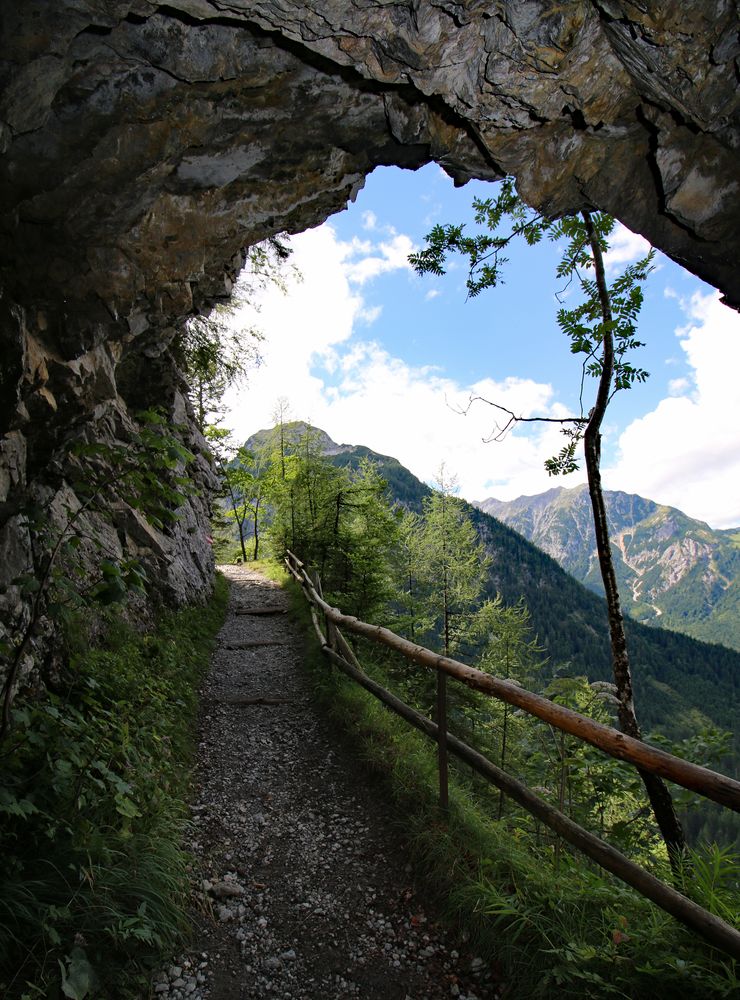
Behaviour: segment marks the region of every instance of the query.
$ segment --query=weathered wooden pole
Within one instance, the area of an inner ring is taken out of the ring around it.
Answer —
[[[436,718],[438,730],[437,735],[438,751],[439,791],[439,803],[442,810],[447,812],[449,801],[448,782],[447,713],[447,675],[438,669],[437,674],[437,707]]]

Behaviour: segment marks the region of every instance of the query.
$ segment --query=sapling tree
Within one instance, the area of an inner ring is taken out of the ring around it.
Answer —
[[[443,463],[437,475],[436,490],[424,500],[422,530],[419,544],[420,580],[423,586],[422,606],[441,654],[449,657],[455,654],[482,593],[484,580],[490,561],[461,500],[455,496],[457,481],[449,475]],[[440,802],[444,808],[447,804],[447,758],[446,741],[447,719],[447,677],[443,670],[437,670],[436,719],[439,729]]]
[[[529,612],[522,598],[517,604],[507,606],[498,593],[495,598],[487,600],[478,610],[471,624],[470,639],[479,643],[482,649],[477,665],[480,669],[520,685],[530,680],[545,662],[543,656],[544,650],[532,634]],[[499,762],[502,769],[506,770],[509,736],[509,727],[512,710],[508,702],[503,702]],[[505,799],[504,793],[499,791],[498,819],[502,819]]]
[[[445,656],[453,656],[458,652],[482,593],[484,580],[490,561],[462,501],[456,496],[457,480],[447,472],[443,463],[437,474],[434,492],[424,500],[419,549],[420,562],[419,577],[425,588],[423,592],[423,606],[433,634],[438,637],[436,645]]]
[[[581,291],[581,301],[571,309],[562,305],[557,314],[558,326],[569,339],[571,352],[582,357],[579,413],[563,418],[520,415],[494,401],[484,400],[503,414],[503,421],[495,427],[490,440],[501,440],[517,423],[543,421],[560,424],[567,441],[559,453],[545,463],[549,474],[564,474],[577,469],[576,448],[582,440],[601,573],[606,596],[613,669],[618,699],[618,720],[622,731],[637,739],[642,738],[635,711],[632,679],[624,626],[611,550],[600,472],[602,425],[612,396],[647,378],[649,373],[631,363],[630,352],[642,345],[636,337],[636,324],[643,300],[642,286],[652,268],[653,251],[627,268],[609,285],[604,259],[608,238],[616,222],[610,216],[588,210],[556,220],[548,219],[525,204],[515,191],[513,179],[504,179],[497,198],[474,201],[475,222],[486,229],[469,237],[461,225],[436,225],[427,237],[425,249],[409,258],[418,273],[444,274],[448,256],[458,252],[469,259],[467,290],[471,297],[501,282],[507,248],[519,238],[531,247],[546,238],[562,247],[556,274],[566,286],[575,284]],[[655,775],[640,772],[674,870],[685,849],[684,836],[665,782]],[[587,378],[596,381],[596,391],[588,410],[584,400]]]
[[[422,556],[421,552],[423,521],[420,515],[412,511],[403,511],[399,516],[398,526],[397,553],[395,561],[396,590],[395,613],[395,629],[405,635],[413,642],[417,642],[417,636],[432,627],[424,613],[421,577],[423,573]]]

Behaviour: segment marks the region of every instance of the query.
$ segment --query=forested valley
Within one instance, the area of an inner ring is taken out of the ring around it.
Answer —
[[[604,604],[516,533],[456,497],[454,478],[442,467],[434,489],[421,483],[397,461],[360,446],[338,446],[320,429],[281,418],[273,429],[257,433],[223,465],[226,488],[215,532],[220,559],[240,560],[292,551],[320,578],[326,600],[347,614],[383,625],[416,643],[507,679],[603,723],[615,725],[615,689],[610,677]],[[630,976],[636,990],[635,955],[650,940],[647,980],[661,968],[661,990],[668,989],[676,959],[659,958],[668,926],[651,914],[649,934],[638,931],[642,901],[574,855],[507,797],[455,766],[453,802],[466,802],[461,814],[484,825],[486,852],[502,852],[505,860],[485,861],[477,873],[475,904],[471,887],[461,910],[483,908],[501,930],[523,936],[535,954],[550,934],[562,984],[587,983],[592,996]],[[448,729],[537,791],[546,800],[632,858],[669,879],[667,856],[635,769],[482,694],[455,684],[449,692]],[[629,635],[634,651],[637,712],[651,741],[693,761],[728,772],[736,766],[731,727],[736,653],[630,623]],[[733,919],[738,903],[735,876],[736,816],[672,785],[672,793],[690,844],[691,869],[697,877],[683,889]],[[354,649],[370,675],[427,716],[434,717],[436,688],[433,674],[357,638]],[[396,739],[413,761],[420,752],[405,735],[389,736],[371,709],[357,707],[356,697],[334,680],[328,707],[351,732],[360,731],[373,745]],[[613,893],[613,903],[586,932],[592,906]],[[550,924],[549,877],[557,882],[559,917]],[[392,781],[417,783],[407,774],[397,760]],[[698,952],[690,962],[697,983],[704,977]],[[449,861],[466,886],[465,863]],[[542,923],[542,937],[531,931],[535,912]],[[406,801],[422,791],[406,786]],[[563,884],[580,886],[572,897]]]
[[[319,575],[330,600],[344,612],[385,625],[417,642],[513,680],[601,720],[614,721],[614,692],[610,677],[604,604],[513,531],[454,496],[454,482],[442,468],[437,490],[425,486],[394,460],[361,447],[336,446],[323,431],[302,423],[279,422],[276,427],[253,436],[228,467],[219,545],[225,559],[292,550]],[[737,653],[631,623],[628,631],[634,652],[638,713],[653,741],[699,763],[733,772],[737,760],[731,733]],[[540,785],[555,761],[567,771],[567,781],[548,790],[556,800],[566,794],[574,815],[621,846],[653,853],[658,847],[643,808],[634,771],[610,761],[597,761],[591,749],[552,745],[534,732],[532,723],[468,691],[452,703],[451,728],[482,743],[486,751]],[[677,801],[692,845],[715,840],[728,849],[738,837],[734,816],[677,791]],[[384,664],[398,690],[425,713],[433,710],[433,680],[420,671]]]

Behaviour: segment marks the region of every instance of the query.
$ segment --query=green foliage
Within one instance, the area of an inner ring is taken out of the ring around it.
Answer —
[[[138,561],[121,559],[106,551],[100,539],[79,525],[84,515],[93,514],[107,522],[113,519],[112,509],[123,504],[141,513],[155,529],[164,530],[178,520],[178,509],[195,489],[186,469],[196,456],[182,444],[177,435],[179,428],[170,426],[163,412],[152,410],[137,413],[138,430],[131,430],[127,441],[110,443],[75,441],[69,447],[66,480],[74,493],[74,501],[63,506],[64,519],[58,528],[48,514],[33,514],[33,527],[36,537],[35,551],[37,564],[32,575],[37,591],[49,589],[51,598],[69,606],[77,606],[94,601],[107,604],[122,600],[130,590],[143,592],[147,577]],[[98,553],[98,581],[89,571],[80,576],[78,555],[83,542]]]
[[[439,651],[447,655],[455,655],[468,631],[470,620],[481,596],[485,576],[490,565],[490,561],[461,500],[454,496],[455,482],[447,477],[443,466],[438,476],[437,489],[423,501],[422,529],[418,540],[417,575],[422,588],[424,604],[431,623],[430,631],[440,644]]]
[[[606,393],[598,406],[605,407],[613,394],[647,378],[648,372],[630,363],[629,352],[644,345],[635,337],[637,317],[643,302],[642,285],[652,269],[653,251],[618,275],[610,286],[601,289],[593,275],[597,262],[594,240],[601,255],[606,252],[615,220],[604,213],[583,213],[551,220],[532,209],[516,193],[513,177],[502,180],[496,199],[474,200],[475,223],[485,229],[472,236],[467,236],[462,225],[436,225],[426,237],[426,248],[408,258],[418,273],[444,274],[448,256],[459,253],[468,260],[467,294],[474,296],[501,283],[507,259],[502,253],[518,238],[531,246],[546,238],[560,246],[560,259],[555,273],[567,286],[576,281],[583,299],[571,309],[561,305],[557,313],[558,327],[569,340],[571,353],[582,356],[581,405],[579,415],[559,420],[567,442],[559,453],[546,461],[545,466],[550,475],[566,474],[577,469],[576,449],[589,418],[584,415],[583,391],[586,376],[600,380],[607,375]],[[510,413],[510,421],[494,436],[499,437],[522,418]],[[509,228],[500,233],[503,224]]]
[[[394,627],[408,638],[448,656],[458,656],[463,645],[467,645],[469,633],[480,602],[484,580],[490,561],[461,500],[454,496],[455,481],[447,475],[443,465],[438,474],[437,489],[423,499],[421,516],[408,511],[400,516],[394,556],[395,595],[391,607]],[[405,683],[407,694],[428,713],[434,704],[436,683],[432,672],[407,672]],[[464,711],[471,697],[454,700],[450,712]]]
[[[733,997],[740,987],[735,963],[708,946],[621,882],[593,868],[562,845],[556,857],[555,845],[536,826],[523,824],[520,811],[510,810],[503,821],[495,821],[494,800],[460,768],[453,768],[449,811],[443,817],[438,810],[435,748],[361,689],[327,665],[316,645],[303,595],[293,582],[274,570],[292,595],[295,612],[304,621],[310,653],[308,660],[317,695],[332,721],[350,734],[359,760],[383,777],[389,796],[394,800],[404,834],[411,842],[417,866],[456,927],[463,927],[474,948],[498,972],[505,995],[513,1000],[555,996],[577,1000],[613,996],[631,1000],[672,1000],[676,997]],[[698,873],[693,897],[715,913],[737,919],[736,861],[728,852],[712,847],[693,853],[691,861]],[[554,684],[551,695],[602,715],[610,710],[601,692],[580,681],[563,680]],[[392,688],[397,675],[363,645],[360,656],[371,675]],[[574,775],[580,775],[584,760],[572,761]],[[586,783],[581,793],[586,799],[591,793]]]
[[[464,507],[493,562],[485,579],[484,597],[494,601],[499,594],[505,606],[515,606],[522,597],[528,610],[532,626],[549,666],[544,666],[535,674],[543,688],[554,668],[573,676],[587,675],[590,681],[611,680],[611,671],[604,602],[523,537],[497,519],[465,503]],[[737,699],[737,679],[740,674],[740,654],[730,649],[698,642],[668,630],[647,627],[628,619],[626,629],[635,667],[635,687],[645,731],[659,731],[671,738],[683,738],[713,723],[723,729],[736,729]],[[331,461],[354,469],[368,454],[386,481],[399,484],[402,492],[397,496],[389,486],[389,497],[418,515],[432,490],[395,461],[364,448],[354,448],[332,457]],[[403,604],[394,605],[397,628],[411,638]],[[467,662],[473,662],[480,656],[480,646],[471,644],[464,651]],[[725,811],[723,823],[734,821],[733,815]],[[725,763],[726,769],[736,768],[737,763]]]
[[[209,423],[217,423],[223,415],[223,398],[227,390],[245,379],[249,371],[260,363],[259,345],[264,336],[254,327],[235,329],[233,322],[238,310],[249,304],[254,305],[255,294],[271,285],[285,290],[285,266],[292,252],[285,237],[272,237],[248,250],[244,269],[240,275],[229,302],[218,304],[208,316],[198,315],[189,320],[173,342],[172,350],[190,385],[190,395],[198,425],[203,432]]]
[[[354,469],[336,467],[322,452],[320,436],[311,427],[302,425],[299,434],[292,434],[292,428],[281,421],[266,439],[254,443],[253,454],[261,455],[258,476],[255,461],[243,450],[237,458],[233,477],[244,497],[259,494],[270,550],[278,556],[288,548],[319,573],[326,594],[350,613],[371,617],[388,599],[392,590],[390,561],[398,529],[398,520],[386,498],[386,485],[371,462],[362,462]],[[255,508],[245,501],[255,524]]]
[[[57,694],[16,699],[12,735],[3,749],[3,768],[0,783],[0,854],[3,858],[3,878],[0,887],[0,991],[11,999],[33,988],[42,995],[59,988],[66,997],[122,997],[142,994],[135,972],[176,943],[185,926],[185,857],[180,847],[186,811],[184,805],[197,686],[207,664],[214,637],[224,617],[227,595],[225,581],[219,579],[215,596],[207,607],[163,614],[154,632],[141,633],[124,624],[119,613],[103,611],[94,623],[88,613],[71,617],[67,630],[68,662]],[[90,648],[91,632],[105,637]]]
[[[178,428],[169,426],[165,415],[157,410],[137,413],[138,429],[131,429],[126,442],[90,442],[84,436],[70,442],[63,476],[70,491],[61,490],[60,509],[55,509],[56,499],[47,511],[30,504],[22,513],[34,541],[31,547],[33,564],[13,582],[29,600],[30,617],[23,632],[0,644],[0,661],[3,665],[2,716],[0,723],[0,742],[6,737],[11,721],[10,708],[15,695],[19,670],[44,613],[57,624],[66,616],[85,607],[123,602],[130,593],[144,593],[147,574],[138,560],[122,557],[119,550],[111,550],[110,532],[106,540],[95,529],[95,521],[114,522],[117,511],[127,508],[143,516],[154,529],[165,530],[179,518],[178,509],[195,490],[186,468],[195,456],[178,440]],[[84,547],[87,565],[80,557]]]
[[[269,497],[275,490],[275,473],[269,453],[263,447],[249,452],[246,447],[233,448],[230,443],[230,432],[210,427],[207,432],[221,481],[221,494],[225,499],[225,505],[222,509],[225,514],[225,522],[237,527],[239,548],[242,559],[246,562],[248,558],[258,559],[265,509]],[[252,538],[249,557],[246,545],[250,530]],[[214,535],[219,534],[214,524]]]

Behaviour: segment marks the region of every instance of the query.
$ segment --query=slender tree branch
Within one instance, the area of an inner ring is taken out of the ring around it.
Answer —
[[[482,439],[484,443],[497,442],[502,441],[513,426],[520,423],[553,423],[561,425],[571,423],[584,425],[588,422],[588,418],[582,417],[570,417],[558,418],[541,416],[527,417],[522,416],[507,408],[484,397],[470,395],[466,406],[456,406],[448,404],[453,411],[463,416],[467,416],[475,402],[481,402],[507,414],[509,418],[503,428],[496,427],[496,432]]]

